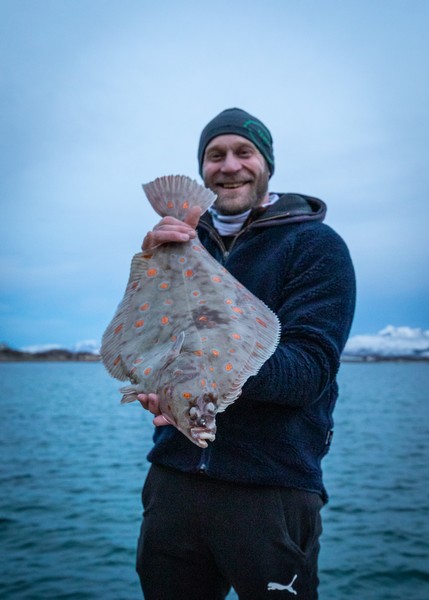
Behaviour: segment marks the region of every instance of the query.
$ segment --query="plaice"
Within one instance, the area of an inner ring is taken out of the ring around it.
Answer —
[[[102,339],[101,358],[109,373],[117,379],[132,383],[120,390],[123,394],[122,402],[135,401],[139,393],[158,393],[161,412],[169,422],[201,448],[215,439],[216,428],[215,415],[237,399],[246,380],[257,373],[262,365],[273,353],[279,341],[280,325],[277,316],[261,301],[250,292],[207,252],[197,238],[188,242],[164,244],[150,251],[136,254],[132,260],[129,279],[124,296]],[[199,205],[204,213],[216,198],[212,192],[187,177],[178,175],[158,178],[142,187],[156,212],[162,216],[170,215],[183,220],[191,206]]]

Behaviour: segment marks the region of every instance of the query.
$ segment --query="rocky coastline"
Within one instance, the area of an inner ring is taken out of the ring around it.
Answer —
[[[0,362],[65,362],[69,361],[90,362],[99,362],[101,357],[97,354],[83,351],[75,352],[65,349],[53,349],[37,352],[30,352],[13,349],[4,344],[0,346]]]

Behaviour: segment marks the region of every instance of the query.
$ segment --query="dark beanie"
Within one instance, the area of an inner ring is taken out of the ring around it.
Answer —
[[[269,130],[261,121],[243,110],[236,108],[231,108],[223,111],[208,123],[201,133],[198,150],[199,173],[202,177],[202,168],[205,150],[210,141],[214,138],[220,135],[233,134],[241,136],[251,141],[258,149],[266,160],[269,170],[271,176],[274,172],[273,140]]]

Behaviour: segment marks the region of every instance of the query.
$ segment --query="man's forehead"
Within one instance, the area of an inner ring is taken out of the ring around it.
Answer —
[[[216,148],[232,148],[245,145],[251,147],[258,152],[260,151],[257,148],[251,141],[244,137],[234,134],[224,134],[217,136],[210,141],[207,146],[205,152],[211,149]]]

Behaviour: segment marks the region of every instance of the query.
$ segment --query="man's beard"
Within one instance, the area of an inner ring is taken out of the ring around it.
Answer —
[[[252,209],[262,204],[266,198],[268,190],[269,173],[268,169],[262,174],[251,184],[243,195],[240,194],[240,188],[237,188],[237,195],[235,198],[232,190],[226,190],[225,195],[221,192],[215,201],[213,206],[219,214],[226,215],[232,215],[239,214]],[[215,194],[219,191],[215,189]],[[228,183],[234,183],[232,181]]]

